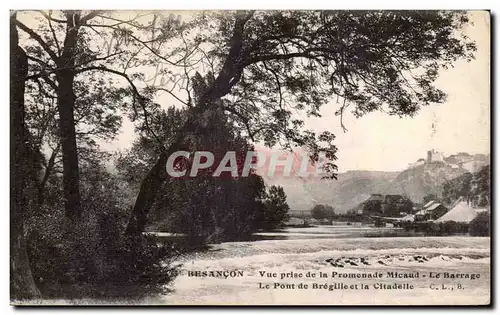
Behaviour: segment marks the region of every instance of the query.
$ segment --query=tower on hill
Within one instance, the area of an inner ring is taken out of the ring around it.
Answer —
[[[438,162],[443,162],[444,160],[443,154],[433,149],[427,152],[427,163]]]

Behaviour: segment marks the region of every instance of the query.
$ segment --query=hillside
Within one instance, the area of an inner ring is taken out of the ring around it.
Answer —
[[[454,168],[445,163],[435,162],[405,170],[396,177],[393,183],[395,192],[407,195],[413,202],[421,201],[423,197],[429,194],[434,194],[438,196],[442,195],[442,186],[445,181],[450,180],[467,172],[467,170],[458,168]]]
[[[291,210],[296,211],[310,210],[316,204],[327,204],[333,206],[337,212],[345,213],[367,199],[373,193],[386,194],[405,194],[414,202],[421,202],[424,196],[431,194],[441,195],[443,183],[489,163],[489,156],[483,155],[477,155],[473,156],[466,153],[461,153],[440,160],[428,162],[418,165],[413,165],[407,169],[400,172],[366,171],[350,171],[339,174],[338,180],[317,180],[309,181],[297,179],[283,179],[266,182],[270,185],[280,185],[284,187]],[[455,156],[464,156],[468,158],[466,163],[457,164]]]
[[[284,179],[273,181],[268,181],[268,184],[283,186],[287,195],[287,200],[292,211],[296,210],[300,211],[309,210],[316,204],[328,204],[334,207],[336,211],[345,212],[368,198],[372,192],[390,193],[394,191],[393,181],[400,174],[396,172],[368,171],[349,171],[338,175],[338,180],[321,180],[307,181],[295,179]]]

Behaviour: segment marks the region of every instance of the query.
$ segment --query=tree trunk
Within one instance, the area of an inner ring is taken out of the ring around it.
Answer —
[[[126,229],[126,235],[137,235],[143,232],[147,221],[147,217],[167,177],[166,164],[169,156],[181,147],[187,134],[199,132],[203,132],[206,128],[200,125],[199,121],[206,111],[211,110],[216,103],[217,105],[221,95],[225,95],[230,89],[229,81],[231,77],[221,76],[211,86],[204,86],[203,91],[197,91],[202,95],[194,108],[192,108],[188,119],[182,128],[178,131],[176,140],[165,150],[160,155],[156,162],[143,181]]]
[[[178,132],[177,140],[166,150],[161,154],[156,163],[143,181],[125,233],[129,235],[142,233],[147,220],[147,216],[155,201],[158,193],[166,177],[166,163],[168,158],[181,144],[186,134],[192,132],[195,128],[200,127],[198,123],[199,119],[206,111],[211,109],[221,98],[229,93],[234,85],[240,80],[243,69],[242,59],[242,42],[244,26],[253,13],[243,13],[239,12],[236,19],[228,55],[215,81],[209,86],[204,82],[196,88],[194,94],[199,96],[197,102],[197,106],[193,107],[187,122]]]
[[[58,144],[56,148],[53,150],[51,155],[47,163],[43,177],[41,181],[38,186],[38,205],[40,209],[43,205],[45,201],[45,187],[48,180],[51,174],[55,164],[55,159],[59,151],[60,144]]]
[[[157,197],[160,190],[164,187],[164,183],[167,177],[166,165],[169,156],[183,146],[186,135],[195,132],[195,129],[205,129],[199,125],[199,119],[205,111],[210,109],[214,102],[212,101],[205,101],[193,108],[189,116],[188,120],[181,129],[177,133],[177,137],[173,143],[161,153],[155,164],[151,169],[141,184],[140,190],[128,223],[126,230],[126,235],[136,235],[142,233],[146,224],[148,215]]]
[[[148,173],[146,177],[141,184],[140,191],[137,198],[126,229],[126,235],[137,235],[143,232],[147,220],[147,216],[155,201],[159,190],[162,188],[162,185],[166,178],[166,165],[169,154],[166,152],[161,154],[156,163]],[[173,152],[174,150],[173,145],[167,150]]]
[[[74,67],[75,63],[75,55],[78,33],[78,25],[79,15],[75,13],[67,14],[67,30],[62,53],[57,66],[61,69],[57,73],[58,89],[57,98],[59,118],[59,125],[61,141],[61,147],[63,162],[63,180],[65,211],[67,217],[72,220],[76,220],[81,217],[79,181],[79,168],[74,115],[75,99],[73,88],[75,73]]]
[[[24,224],[25,210],[28,205],[28,199],[26,186],[28,182],[28,171],[30,161],[25,124],[24,94],[28,65],[26,54],[18,45],[18,34],[14,23],[15,15],[11,17],[10,52],[10,114],[11,136],[11,154],[10,163],[11,173],[10,184],[11,188],[10,195],[10,276],[10,290],[11,300],[30,299],[40,297],[40,293],[34,282],[26,249],[24,234]]]
[[[59,127],[60,131],[63,166],[63,184],[64,190],[65,212],[67,217],[73,220],[77,219],[81,216],[80,202],[79,179],[79,169],[76,139],[76,134],[74,116],[74,108],[75,98],[73,92],[73,82],[74,76],[70,73],[58,74],[59,90],[58,95]]]
[[[177,137],[173,143],[161,153],[155,164],[148,173],[144,180],[142,181],[139,193],[133,208],[125,233],[128,235],[137,235],[143,232],[147,221],[147,217],[155,201],[160,190],[164,187],[163,185],[167,177],[166,165],[167,163],[168,157],[182,146],[186,135],[193,132],[198,126],[198,119],[205,111],[209,106],[204,106],[200,105],[193,108],[186,123],[184,125],[177,133]]]

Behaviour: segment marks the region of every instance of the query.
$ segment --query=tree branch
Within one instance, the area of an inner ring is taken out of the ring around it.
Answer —
[[[15,20],[16,25],[33,39],[39,43],[40,45],[47,53],[53,60],[56,64],[57,63],[59,58],[54,51],[52,51],[48,45],[38,34],[28,27],[19,21]]]
[[[280,109],[284,109],[282,108],[283,98],[281,85],[278,74],[277,72],[267,66],[266,62],[263,62],[265,69],[269,71],[274,75],[276,83],[278,88],[279,96],[279,105]]]
[[[151,133],[160,146],[161,150],[165,152],[167,151],[163,143],[159,138],[154,131],[149,125],[148,118],[149,114],[146,108],[146,98],[141,95],[133,82],[127,74],[105,67],[101,66],[92,66],[90,67],[82,68],[75,71],[76,74],[88,71],[94,71],[92,70],[99,71],[108,72],[113,74],[118,75],[126,79],[133,90],[134,104],[136,99],[142,108],[144,113],[144,121],[146,129]]]
[[[49,14],[48,14],[41,10],[39,10],[35,11],[41,14],[47,19],[54,22],[64,24],[68,23],[66,22],[68,21],[54,18]]]
[[[162,56],[154,49],[147,44],[147,42],[140,39],[134,35],[130,33],[126,35],[129,36],[143,46],[157,57],[164,61],[170,65],[175,66],[182,66],[178,64],[182,63],[181,62],[185,61],[186,57],[184,57],[179,60],[175,61],[171,61],[166,58],[166,57]],[[109,28],[115,30],[120,29],[110,25],[87,24],[86,24],[83,26]]]
[[[186,102],[182,100],[177,96],[169,90],[164,88],[156,88],[156,90],[162,91],[166,92],[180,102],[185,105],[189,107],[193,106],[191,104]]]
[[[98,16],[105,11],[99,10],[94,10],[96,11],[92,11],[81,19],[81,25],[85,24],[88,21]]]
[[[124,53],[124,51],[117,51],[119,52],[112,53],[108,55],[101,57],[93,57],[93,58],[83,62],[75,66],[75,67],[82,66],[86,64],[91,63],[97,61],[101,61],[105,60],[109,58],[111,58]]]
[[[55,42],[58,54],[59,55],[61,54],[61,50],[56,34],[51,22],[50,15],[51,17],[51,13],[49,13],[48,18],[48,24],[54,39],[54,43]]]
[[[242,121],[246,128],[250,138],[254,143],[255,141],[254,137],[255,133],[253,131],[252,133],[249,123],[249,118],[240,113],[233,108],[231,107],[224,106],[223,109],[233,114],[239,118]]]
[[[60,142],[59,141],[55,149],[53,150],[46,166],[45,172],[41,182],[40,183],[39,188],[42,193],[51,173],[54,166],[56,157],[59,151],[60,146]]]

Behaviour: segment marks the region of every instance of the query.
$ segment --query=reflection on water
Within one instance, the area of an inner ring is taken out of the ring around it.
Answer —
[[[388,227],[374,227],[373,225],[349,224],[335,221],[333,225],[322,225],[306,227],[287,227],[279,230],[268,232],[259,232],[255,233],[246,239],[241,239],[238,241],[254,241],[277,240],[293,240],[316,239],[335,239],[358,238],[394,237],[405,237],[424,236],[423,232],[406,231],[402,228]],[[158,232],[148,232],[155,235],[161,240],[174,240],[180,242],[184,240],[185,236],[181,234]]]
[[[306,227],[288,227],[281,230],[270,232],[262,232],[256,233],[251,237],[250,241],[269,240],[283,240],[306,239],[320,239],[343,238],[357,238],[362,237],[366,238],[379,237],[397,237],[424,236],[423,232],[406,231],[402,228],[386,227],[375,227],[372,225],[349,225],[336,222],[338,223],[331,225],[325,225]]]

